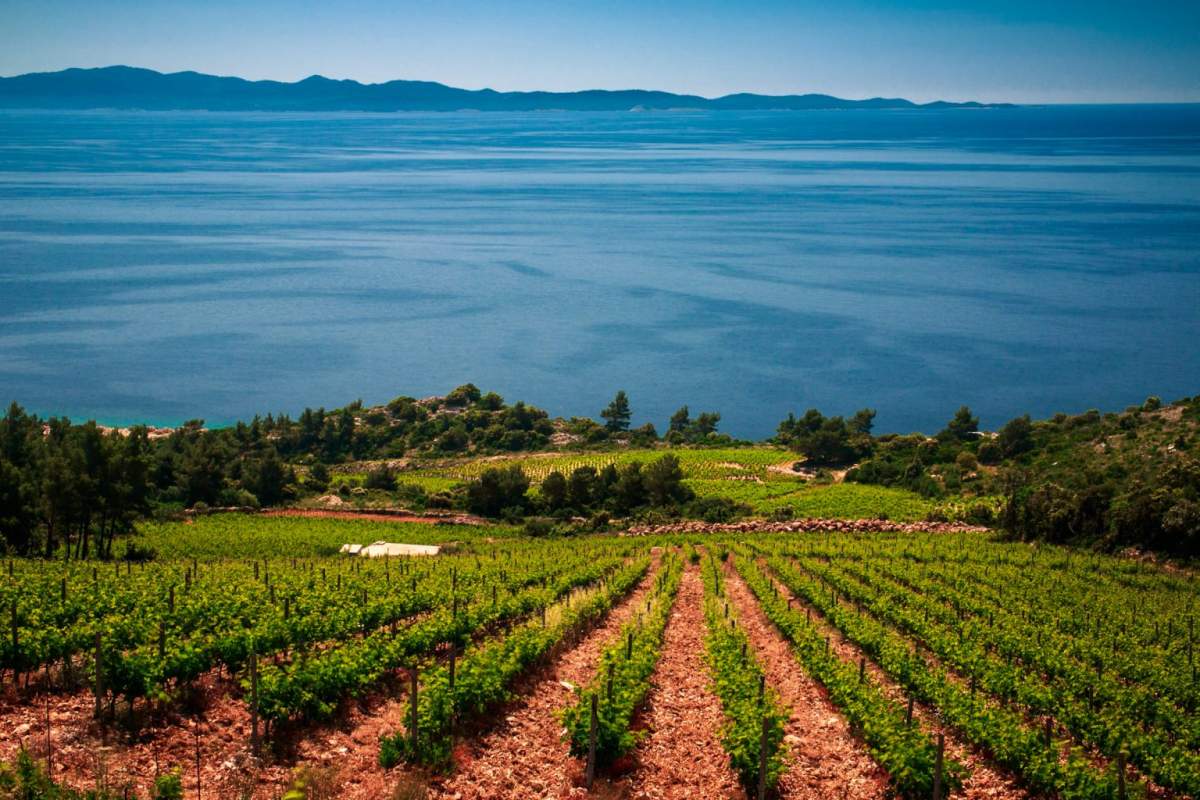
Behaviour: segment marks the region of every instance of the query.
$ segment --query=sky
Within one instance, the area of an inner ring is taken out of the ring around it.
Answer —
[[[875,97],[1024,102],[1200,102],[1200,0],[1083,1],[1079,0],[883,0],[720,2],[705,0],[421,0],[342,0],[338,2],[291,2],[277,0],[0,0],[0,75],[115,64],[293,81],[314,74],[372,82],[399,78],[433,80],[466,88],[573,90],[587,88],[650,88],[712,96],[741,91],[775,94],[821,92],[852,98]]]

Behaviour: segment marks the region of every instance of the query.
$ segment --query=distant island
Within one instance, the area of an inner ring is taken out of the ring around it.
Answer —
[[[1008,104],[938,101],[922,104],[899,98],[844,99],[822,94],[770,96],[743,92],[715,98],[648,90],[591,90],[571,92],[467,90],[435,82],[400,80],[371,84],[313,76],[294,83],[215,76],[189,71],[166,74],[143,68],[112,66],[89,69],[72,68],[56,72],[27,74],[0,79],[0,108],[252,111],[352,111],[375,112],[414,111],[532,111],[549,110],[582,111],[912,109],[974,108],[1002,107]]]

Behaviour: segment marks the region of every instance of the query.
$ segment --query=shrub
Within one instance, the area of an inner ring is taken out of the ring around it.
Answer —
[[[455,496],[447,492],[438,492],[427,496],[425,503],[426,509],[437,509],[444,510],[453,508],[455,503]]]
[[[712,523],[721,523],[728,522],[750,513],[752,509],[748,506],[734,501],[725,497],[702,497],[689,502],[684,510],[686,516]]]
[[[456,425],[450,428],[437,439],[437,449],[446,452],[458,452],[466,449],[470,442],[469,436],[464,428],[460,425]]]
[[[153,561],[158,554],[154,548],[147,546],[140,546],[137,542],[129,541],[126,545],[122,560],[130,562],[146,562]]]
[[[319,462],[313,465],[305,479],[304,484],[307,489],[316,493],[324,492],[328,488],[330,480],[330,475],[327,467],[322,463]]]
[[[999,445],[993,441],[989,440],[983,442],[979,445],[977,453],[978,461],[984,464],[993,465],[998,464],[1004,455]]]
[[[341,781],[335,769],[330,767],[325,768],[309,766],[305,766],[298,769],[294,775],[291,787],[287,793],[283,795],[282,800],[334,800],[342,795]]]
[[[542,538],[547,537],[555,533],[556,527],[554,519],[545,517],[531,517],[526,519],[522,530],[524,535],[535,538]]]
[[[183,800],[184,795],[181,774],[177,769],[172,772],[159,776],[155,779],[152,794],[153,800]]]
[[[371,490],[393,491],[396,487],[396,479],[394,474],[390,469],[385,466],[379,466],[368,471],[364,483],[364,488]]]
[[[519,465],[513,465],[505,468],[488,468],[481,474],[480,478],[469,485],[467,492],[467,507],[473,513],[491,517],[499,516],[503,510],[522,512],[527,504],[527,492],[531,483]]]
[[[967,510],[965,516],[966,521],[972,524],[983,525],[990,525],[994,520],[994,514],[991,507],[983,503],[974,503]]]
[[[236,492],[234,496],[232,505],[241,508],[249,508],[256,509],[260,508],[260,503],[258,497],[254,494],[247,490],[243,489]]]
[[[481,391],[473,384],[469,383],[458,387],[450,392],[445,398],[445,403],[446,407],[459,408],[470,405],[479,401],[482,396]]]

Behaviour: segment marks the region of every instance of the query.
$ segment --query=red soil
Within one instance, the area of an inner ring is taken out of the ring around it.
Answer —
[[[180,767],[189,798],[196,795],[197,748],[199,752],[201,796],[227,796],[234,782],[247,773],[251,724],[246,704],[232,694],[233,685],[213,672],[197,682],[193,710],[147,714],[146,707],[139,705],[137,713],[143,720],[139,733],[132,736],[115,723],[102,727],[93,720],[94,699],[88,690],[59,695],[41,693],[20,704],[6,704],[0,714],[0,729],[7,733],[0,741],[0,758],[11,759],[23,745],[40,761],[45,762],[47,705],[49,713],[52,771],[55,779],[76,787],[92,787],[105,773],[107,786],[119,788],[129,785],[145,797],[156,775]],[[266,769],[258,778],[268,785],[282,786],[286,779],[287,769]],[[266,792],[255,797],[274,797],[278,792]]]
[[[726,567],[725,591],[764,670],[768,684],[776,691],[791,714],[785,725],[786,765],[777,790],[782,800],[825,800],[829,798],[852,800],[871,800],[886,797],[888,775],[867,753],[864,745],[851,734],[849,726],[829,700],[824,688],[804,672],[787,642],[767,618],[736,572]]]
[[[1023,788],[1016,777],[991,762],[985,754],[961,737],[958,732],[940,721],[935,710],[916,702],[914,706],[914,718],[923,728],[935,735],[940,732],[945,735],[946,755],[964,765],[969,773],[964,782],[961,793],[955,795],[969,800],[1003,800],[1037,797]],[[782,583],[775,581],[778,588],[784,598],[792,597],[797,608],[811,610],[813,623],[830,639],[831,649],[843,660],[857,663],[866,656],[856,645],[846,639],[815,610],[796,598]],[[885,674],[870,658],[865,658],[866,671],[888,696],[900,703],[907,703],[908,696],[900,685]]]
[[[459,770],[443,783],[435,784],[432,796],[460,800],[517,800],[530,797],[548,798],[583,797],[587,793],[581,786],[583,762],[570,756],[558,712],[575,700],[570,686],[579,686],[588,682],[595,673],[602,651],[642,604],[655,579],[653,569],[629,597],[610,611],[605,621],[538,675],[529,689],[497,722],[491,731],[466,743],[457,753]]]
[[[696,567],[689,567],[684,573],[677,598],[666,629],[663,651],[654,677],[649,710],[643,719],[650,735],[637,747],[634,756],[636,765],[632,773],[615,781],[617,787],[634,800],[669,800],[735,798],[745,797],[719,740],[723,717],[720,702],[709,689],[710,675],[704,656],[703,588]]]
[[[325,773],[320,777],[339,786],[337,797],[361,799],[387,797],[387,788],[405,774],[398,770],[387,773],[377,766],[380,735],[402,729],[404,676],[398,674],[395,691],[383,690],[358,704],[350,703],[331,723],[280,730],[263,747],[261,760],[252,759],[250,744],[251,722],[248,708],[235,684],[212,672],[197,682],[196,702],[188,709],[182,703],[163,713],[147,715],[139,705],[140,730],[131,736],[115,723],[102,728],[92,719],[93,699],[88,691],[49,696],[53,773],[56,779],[78,788],[95,786],[100,773],[107,773],[107,784],[118,789],[128,785],[146,797],[156,774],[181,767],[186,796],[195,798],[199,763],[201,797],[224,798],[252,797],[256,800],[275,800],[286,790],[298,765],[310,765]],[[10,759],[23,744],[43,764],[46,757],[46,693],[17,704],[6,702],[0,712],[0,758]]]

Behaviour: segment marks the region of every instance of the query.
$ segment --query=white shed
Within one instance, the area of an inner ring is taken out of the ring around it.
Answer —
[[[426,545],[395,543],[377,541],[369,545],[363,546],[355,544],[351,545],[343,545],[341,552],[351,555],[367,557],[430,556],[439,554],[441,547],[434,545]]]

